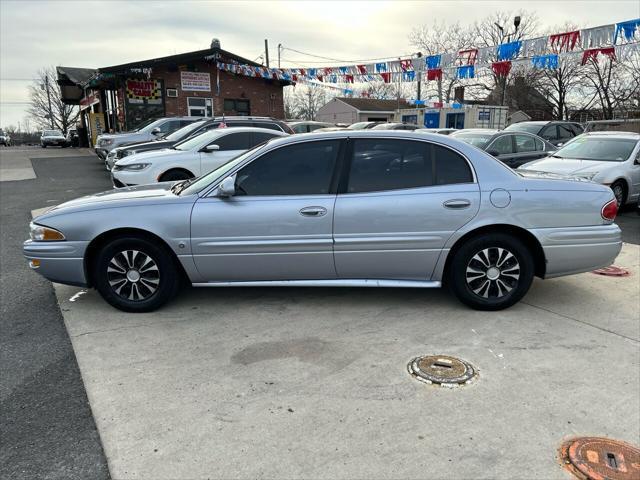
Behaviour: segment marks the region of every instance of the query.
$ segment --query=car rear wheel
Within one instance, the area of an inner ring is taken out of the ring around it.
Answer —
[[[487,234],[470,239],[456,251],[452,260],[449,271],[449,283],[451,288],[460,301],[475,309],[482,310],[499,310],[507,308],[519,301],[528,291],[532,282],[534,274],[534,262],[531,254],[525,245],[515,237],[503,234]]]
[[[179,285],[179,273],[171,254],[164,248],[153,244],[146,239],[131,237],[114,240],[103,247],[98,254],[94,266],[94,276],[96,288],[105,300],[113,306],[127,312],[148,312],[157,309],[169,300],[177,293]]]
[[[186,171],[178,169],[173,169],[175,170],[170,170],[161,175],[159,179],[160,182],[185,180],[188,179],[193,178],[193,175]]]
[[[624,205],[626,201],[626,186],[623,181],[618,180],[611,185],[611,187],[617,202],[619,208]]]

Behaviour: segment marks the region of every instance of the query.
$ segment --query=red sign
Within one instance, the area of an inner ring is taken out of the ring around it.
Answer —
[[[126,82],[127,97],[132,98],[157,98],[159,93],[155,80],[138,80],[128,79]]]

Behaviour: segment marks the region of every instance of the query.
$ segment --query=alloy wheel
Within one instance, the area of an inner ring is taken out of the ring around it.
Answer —
[[[114,255],[108,263],[107,272],[108,283],[115,294],[130,301],[142,301],[147,299],[153,295],[157,290],[160,282],[160,272],[155,260],[143,252],[136,250],[124,250]]]
[[[520,265],[515,255],[506,249],[498,247],[490,247],[482,250],[473,255],[466,268],[466,280],[468,288],[476,295],[483,298],[501,298],[509,294],[513,289],[517,287],[520,276]]]
[[[618,184],[613,185],[612,190],[614,194],[618,207],[622,206],[621,205],[624,200],[624,190],[623,186],[618,183]]]

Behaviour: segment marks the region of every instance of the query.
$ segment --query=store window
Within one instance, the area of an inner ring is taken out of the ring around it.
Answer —
[[[243,99],[224,99],[224,112],[230,114],[242,116],[250,116],[250,104],[249,100]]]
[[[188,116],[207,117],[212,117],[213,115],[212,98],[188,97],[187,100]]]

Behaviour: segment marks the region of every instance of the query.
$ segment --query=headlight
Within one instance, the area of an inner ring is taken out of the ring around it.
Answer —
[[[139,171],[143,170],[147,168],[152,164],[148,163],[137,163],[125,165],[120,165],[116,163],[113,168],[114,171],[123,171],[121,170],[130,171]]]
[[[111,145],[113,143],[113,139],[101,139],[99,142],[100,145],[102,146]]]
[[[36,224],[32,222],[30,224],[30,238],[34,241],[58,241],[65,240],[65,236],[60,232],[52,228]]]
[[[591,181],[597,176],[599,172],[590,172],[588,173],[578,174],[577,176],[584,179]]]
[[[135,151],[131,150],[122,150],[118,152],[118,158],[122,158],[133,154],[136,153]]]

